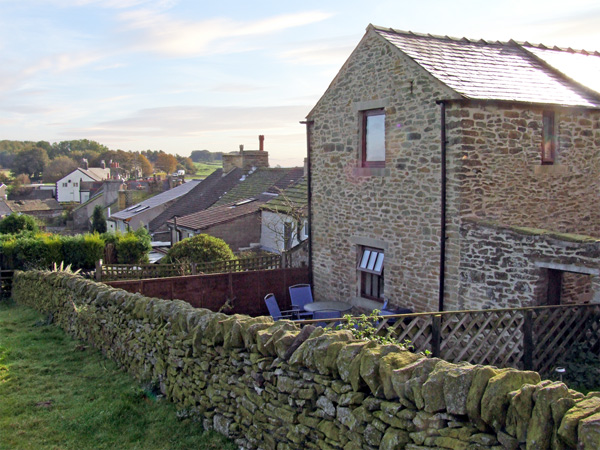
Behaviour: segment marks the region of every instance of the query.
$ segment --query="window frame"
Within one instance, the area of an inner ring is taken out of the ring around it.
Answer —
[[[386,161],[386,143],[385,120],[386,115],[385,108],[377,108],[373,109],[369,109],[360,111],[361,117],[361,166],[369,168],[384,168]],[[377,160],[371,161],[368,159],[369,153],[367,135],[369,117],[376,117],[378,116],[383,116],[384,123],[383,124],[383,137],[384,151],[383,160]]]
[[[541,154],[541,165],[555,165],[558,145],[557,140],[557,123],[555,111],[549,110],[544,110],[542,113],[542,131]]]
[[[361,246],[358,260],[357,269],[359,277],[359,292],[361,297],[376,300],[383,300],[385,283],[384,272],[385,253],[383,249],[365,246]]]

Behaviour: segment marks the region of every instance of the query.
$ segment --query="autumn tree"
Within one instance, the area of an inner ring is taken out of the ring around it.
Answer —
[[[196,172],[196,167],[194,163],[190,157],[182,157],[178,155],[176,155],[176,159],[178,160],[178,164],[177,168],[185,170],[186,175],[187,174],[195,174]]]
[[[53,183],[57,181],[73,171],[78,168],[78,163],[70,157],[66,156],[58,156],[58,157],[50,161],[44,170],[43,175],[43,181],[46,183]]]
[[[150,162],[143,154],[139,154],[138,156],[137,154],[137,161],[141,168],[142,172],[142,174],[144,177],[152,175],[154,171],[153,165]]]
[[[178,163],[176,158],[172,155],[163,152],[159,154],[155,163],[155,167],[159,170],[166,172],[168,174],[173,173],[176,169]]]

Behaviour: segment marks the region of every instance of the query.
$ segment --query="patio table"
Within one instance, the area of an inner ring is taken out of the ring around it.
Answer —
[[[352,309],[352,305],[344,302],[334,301],[320,301],[308,303],[304,305],[304,309],[309,312],[324,311],[337,311],[341,313],[346,312]]]

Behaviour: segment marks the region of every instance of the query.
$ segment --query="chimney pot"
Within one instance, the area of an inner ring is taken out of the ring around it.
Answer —
[[[258,136],[259,140],[259,151],[264,151],[264,135],[260,135]]]

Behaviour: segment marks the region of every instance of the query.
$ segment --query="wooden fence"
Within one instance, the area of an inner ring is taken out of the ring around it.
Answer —
[[[291,285],[309,282],[309,272],[307,267],[269,270],[234,272],[163,278],[132,280],[110,281],[105,284],[132,292],[138,292],[149,297],[156,297],[164,299],[178,299],[186,301],[196,307],[234,314],[247,314],[253,316],[270,315],[264,302],[264,296],[269,293],[274,293],[277,299],[281,309],[290,309],[291,303],[288,289]]]
[[[400,342],[410,341],[416,352],[429,350],[433,355],[451,362],[467,361],[473,364],[483,364],[501,367],[513,367],[548,374],[559,364],[574,346],[584,346],[589,351],[600,354],[600,303],[557,306],[431,313],[417,313],[382,317],[379,326],[380,333],[390,332]],[[336,319],[320,321],[333,323]]]
[[[206,274],[240,272],[256,270],[270,270],[282,268],[282,257],[279,255],[269,255],[251,258],[228,260],[205,263],[179,264],[139,264],[135,265],[121,264],[104,264],[100,260],[96,266],[96,281],[102,281],[129,280],[173,277],[202,274]]]

